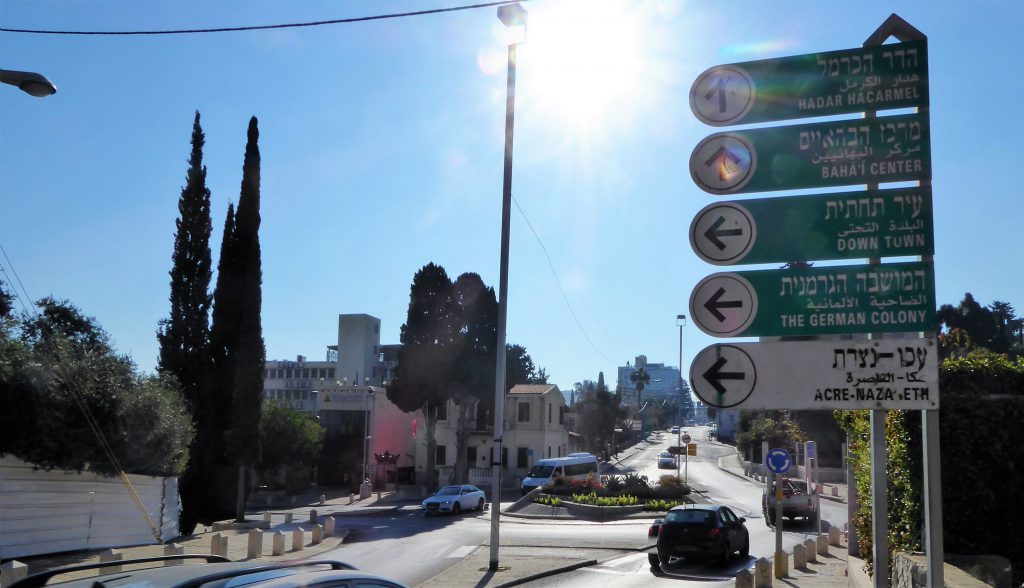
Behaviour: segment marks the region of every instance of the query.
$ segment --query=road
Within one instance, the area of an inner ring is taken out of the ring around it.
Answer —
[[[752,567],[756,558],[774,554],[774,531],[765,525],[760,509],[762,487],[718,469],[717,459],[734,450],[730,447],[707,442],[707,428],[688,428],[698,447],[698,457],[689,457],[688,478],[697,493],[707,501],[729,506],[740,516],[746,517],[751,540],[750,555],[746,560],[734,559],[726,568],[697,564],[675,565],[658,576],[652,575],[647,562],[647,554],[637,550],[650,544],[646,535],[651,520],[620,521],[604,523],[560,520],[501,518],[500,549],[506,553],[526,549],[586,551],[603,564],[546,579],[530,585],[545,586],[570,586],[587,585],[612,576],[616,586],[648,585],[685,579],[700,580],[704,586],[716,580],[724,581],[745,567]],[[411,585],[422,583],[488,543],[490,530],[490,512],[424,518],[417,505],[406,505],[399,510],[371,516],[343,516],[338,523],[352,531],[344,545],[322,555],[355,564],[361,570],[386,576]],[[657,455],[676,440],[667,434],[640,445],[635,453],[615,464],[612,473],[639,473],[654,481],[671,471],[657,469]],[[782,533],[787,549],[813,535],[813,525],[799,525]],[[845,506],[822,501],[823,517],[834,524],[845,522]]]

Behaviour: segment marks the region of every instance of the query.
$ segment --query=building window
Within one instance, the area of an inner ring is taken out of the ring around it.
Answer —
[[[447,421],[447,402],[443,402],[437,406],[436,413],[436,421]]]
[[[548,446],[547,449],[547,458],[551,458],[551,446]]]
[[[518,422],[525,423],[530,421],[530,406],[528,402],[520,402],[518,405]]]
[[[290,368],[286,368],[285,371],[285,377],[288,379],[292,378],[292,369]]]
[[[477,457],[477,446],[467,446],[467,462],[470,467],[476,467]]]
[[[503,469],[507,469],[508,457],[508,447],[502,447],[501,460],[501,466]]]
[[[310,376],[310,369],[308,368],[303,368],[302,373],[302,377],[305,378],[309,378]]]
[[[565,422],[565,415],[566,407],[564,406],[560,406],[559,415],[559,424],[564,426]]]
[[[552,424],[552,404],[548,404],[548,424]]]
[[[332,380],[335,376],[335,368],[328,368],[328,378],[332,378]]]
[[[435,458],[436,466],[442,466],[446,465],[446,445],[437,445]]]
[[[528,456],[529,449],[525,447],[519,447],[517,450],[517,468],[528,468],[529,464],[528,460],[529,454]]]

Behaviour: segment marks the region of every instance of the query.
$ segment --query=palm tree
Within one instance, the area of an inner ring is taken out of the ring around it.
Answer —
[[[650,382],[650,376],[643,367],[636,367],[630,375],[630,381],[634,383],[636,391],[636,407],[640,408],[640,401],[642,392],[646,384]]]

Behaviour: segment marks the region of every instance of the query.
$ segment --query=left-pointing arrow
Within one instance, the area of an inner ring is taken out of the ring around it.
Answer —
[[[726,244],[718,237],[742,236],[743,232],[742,229],[728,229],[720,230],[720,228],[726,221],[725,216],[720,216],[704,234],[707,239],[721,251],[726,248]]]
[[[726,393],[726,388],[721,384],[721,380],[746,380],[746,374],[742,372],[724,372],[720,370],[727,362],[726,358],[720,356],[715,363],[702,375],[720,395]]]
[[[728,308],[742,308],[743,302],[739,300],[720,301],[721,297],[726,293],[725,289],[720,287],[707,301],[704,306],[713,316],[721,322],[724,322],[726,319],[725,315],[721,313],[719,309]]]

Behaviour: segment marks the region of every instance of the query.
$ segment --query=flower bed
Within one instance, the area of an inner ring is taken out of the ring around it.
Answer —
[[[592,509],[613,509],[619,516],[642,511],[665,511],[675,506],[686,503],[685,497],[690,493],[690,489],[676,476],[662,476],[658,484],[652,487],[645,476],[631,474],[624,476],[608,476],[599,481],[591,479],[568,482],[559,480],[545,489],[545,493],[538,497],[535,502],[551,506],[562,506],[572,514],[592,518],[596,515]],[[601,519],[605,516],[602,510]]]

